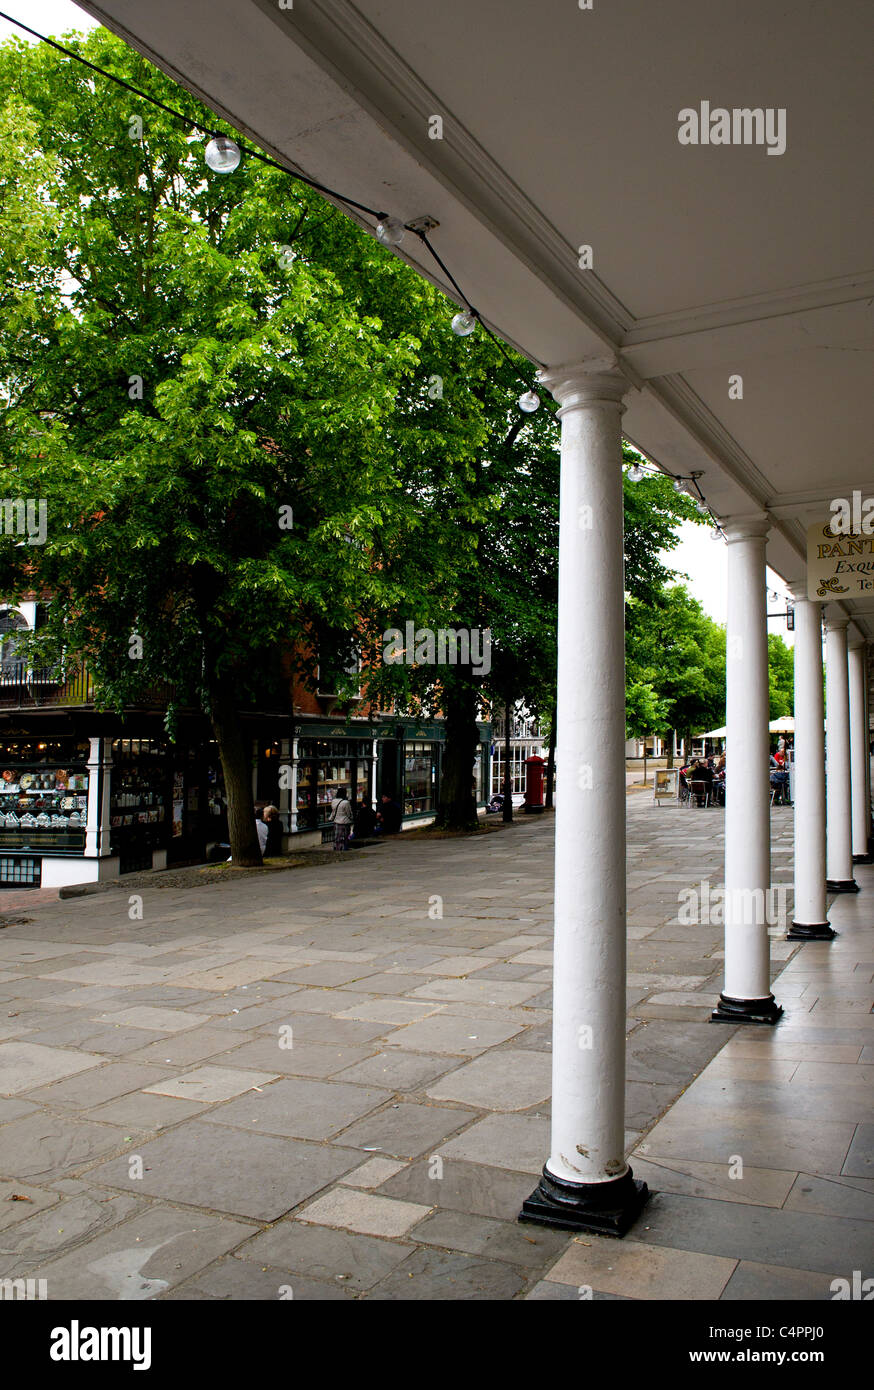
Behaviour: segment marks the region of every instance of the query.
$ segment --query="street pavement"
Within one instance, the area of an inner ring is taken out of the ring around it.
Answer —
[[[874,966],[861,919],[835,995],[828,947],[786,943],[784,922],[772,929],[773,974],[798,967],[784,1002],[801,1050],[784,1057],[786,1022],[766,1037],[708,1021],[722,983],[722,927],[677,921],[681,890],[721,879],[722,812],[654,806],[647,795],[629,796],[626,1143],[636,1172],[659,1191],[626,1241],[572,1236],[515,1221],[549,1151],[552,819],[532,816],[486,836],[397,840],[311,868],[249,874],[234,882],[188,888],[159,885],[128,887],[63,902],[15,899],[20,922],[0,930],[0,1278],[44,1278],[48,1299],[449,1299],[829,1297],[827,1277],[854,1254],[848,1228],[868,1224],[874,1181],[858,1173],[873,1131],[861,1097],[872,1049],[855,1043]],[[744,1146],[742,1119],[749,1106],[781,1107],[774,1088],[798,1068],[817,1093],[839,1088],[846,1097],[840,1119],[815,1123],[803,1085],[786,1120],[790,1160],[757,1129],[746,1181],[729,1182],[723,1170]],[[791,884],[791,810],[772,811],[775,885]],[[847,1087],[824,1064],[858,1071]],[[800,1175],[806,1163],[819,1187],[811,1198]],[[788,1247],[779,1221],[795,1222]],[[702,1158],[698,1130],[712,1136]],[[774,1228],[758,1235],[763,1211]],[[823,1030],[830,1009],[841,1021]]]

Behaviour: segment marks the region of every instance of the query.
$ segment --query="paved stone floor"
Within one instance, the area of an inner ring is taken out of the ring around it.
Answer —
[[[708,1022],[721,982],[721,927],[678,922],[679,892],[721,874],[722,813],[654,807],[647,797],[630,797],[627,1143],[635,1169],[657,1193],[624,1242],[518,1225],[515,1218],[549,1150],[551,823],[534,818],[483,838],[396,841],[325,866],[248,877],[230,885],[143,890],[143,920],[131,920],[127,889],[61,902],[32,901],[31,921],[0,930],[0,1277],[45,1278],[51,1299],[275,1299],[292,1290],[294,1299],[578,1299],[587,1288],[598,1298],[830,1298],[829,1280],[872,1266],[872,1014],[871,869],[859,869],[867,892],[835,903],[836,943],[793,947],[773,928],[772,955],[786,1017],[776,1030],[741,1030]],[[773,811],[774,883],[791,880],[791,811]]]

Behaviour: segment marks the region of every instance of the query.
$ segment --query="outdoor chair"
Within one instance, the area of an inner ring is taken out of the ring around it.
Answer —
[[[705,780],[692,780],[690,783],[690,794],[689,803],[690,807],[694,803],[699,807],[704,806],[705,808],[709,806],[711,802],[711,798],[712,784]]]

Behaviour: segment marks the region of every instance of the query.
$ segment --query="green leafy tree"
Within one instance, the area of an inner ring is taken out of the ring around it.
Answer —
[[[769,632],[768,639],[769,720],[773,720],[782,717],[792,715],[794,708],[794,657],[792,649],[788,647],[781,635]]]
[[[238,863],[260,862],[240,709],[264,695],[278,677],[278,652],[308,651],[319,628],[349,631],[361,609],[391,600],[390,582],[373,560],[394,525],[395,457],[388,425],[401,382],[416,369],[416,340],[407,332],[387,336],[313,250],[320,202],[277,171],[250,160],[231,179],[205,173],[202,149],[171,117],[148,107],[140,138],[131,138],[131,98],[106,82],[93,91],[87,71],[49,49],[10,44],[0,50],[2,113],[34,169],[30,200],[48,204],[52,215],[28,224],[16,276],[4,275],[2,312],[25,327],[3,364],[9,399],[0,430],[0,460],[20,496],[46,498],[50,525],[45,546],[23,547],[4,537],[0,577],[6,594],[36,589],[52,595],[48,621],[38,638],[43,656],[69,651],[84,657],[94,673],[99,701],[119,709],[158,684],[173,705],[193,703],[209,714],[218,744],[227,786],[232,854]],[[80,45],[91,58],[201,119],[202,109],[119,41],[99,30]],[[28,188],[3,218],[14,227]]]
[[[665,734],[676,728],[687,740],[692,733],[725,722],[725,630],[705,613],[700,603],[690,596],[683,584],[667,585],[645,605],[635,605],[635,620],[630,641],[630,665],[635,683],[649,685],[657,698],[662,714],[661,721],[650,726],[650,731]]]

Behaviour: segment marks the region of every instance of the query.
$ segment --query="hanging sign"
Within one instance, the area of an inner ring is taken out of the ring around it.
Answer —
[[[808,599],[821,602],[830,599],[855,599],[874,596],[874,531],[866,525],[867,517],[858,525],[840,529],[837,518],[818,522],[807,529],[807,557]]]

